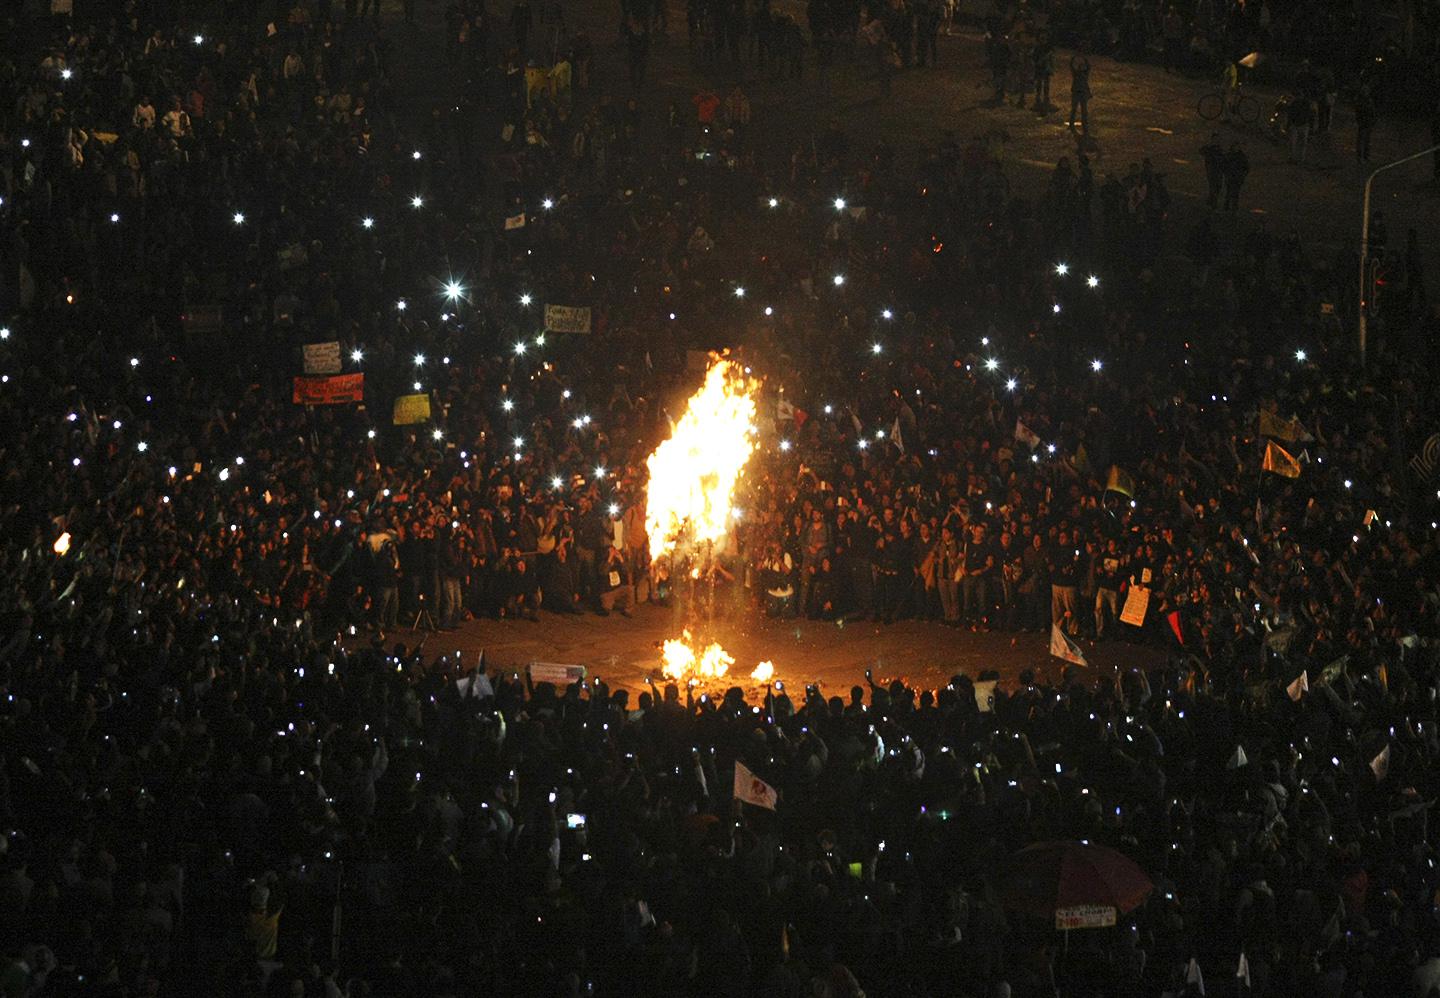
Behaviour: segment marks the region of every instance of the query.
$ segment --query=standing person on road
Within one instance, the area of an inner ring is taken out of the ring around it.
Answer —
[[[1071,107],[1068,126],[1072,132],[1075,128],[1077,109],[1082,131],[1088,135],[1088,102],[1091,96],[1090,81],[1090,65],[1085,55],[1077,54],[1071,57],[1070,66],[1072,75],[1071,94]]]
[[[1050,100],[1050,84],[1054,69],[1054,49],[1047,32],[1042,32],[1037,41],[1032,56],[1033,64],[1035,108],[1042,112],[1048,112],[1053,106]]]
[[[1366,164],[1370,159],[1371,136],[1375,125],[1377,116],[1375,102],[1367,85],[1360,89],[1356,100],[1355,113],[1357,131],[1356,140],[1356,160]]]
[[[1226,155],[1224,167],[1225,191],[1225,210],[1234,212],[1237,208],[1239,194],[1250,168],[1249,161],[1240,144],[1235,141]]]
[[[1222,121],[1228,122],[1235,111],[1238,100],[1239,82],[1239,64],[1231,58],[1227,63],[1221,75],[1222,105]]]
[[[1218,133],[1212,133],[1208,142],[1199,150],[1204,162],[1208,192],[1206,206],[1213,210],[1218,206],[1223,181],[1226,155],[1220,141]]]
[[[1163,70],[1168,74],[1182,65],[1186,36],[1186,28],[1184,20],[1173,5],[1168,8],[1162,22],[1163,42]]]

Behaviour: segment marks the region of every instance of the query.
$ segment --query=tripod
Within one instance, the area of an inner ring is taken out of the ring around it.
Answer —
[[[438,628],[422,593],[418,602],[418,608],[410,628],[413,631],[421,629],[422,622],[425,630],[431,632],[437,632]]]

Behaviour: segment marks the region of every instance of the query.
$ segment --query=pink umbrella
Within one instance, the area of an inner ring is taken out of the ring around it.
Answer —
[[[1000,898],[1007,909],[1049,920],[1055,917],[1057,912],[1091,907],[1112,908],[1121,913],[1128,912],[1144,902],[1153,889],[1153,883],[1138,865],[1118,851],[1102,846],[1069,841],[1032,844],[1013,856],[999,883]]]

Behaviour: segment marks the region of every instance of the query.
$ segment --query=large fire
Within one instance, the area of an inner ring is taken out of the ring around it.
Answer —
[[[651,560],[707,544],[718,546],[725,539],[731,517],[733,493],[744,468],[756,446],[756,405],[753,394],[758,386],[731,361],[715,358],[701,388],[691,397],[670,438],[660,444],[646,462],[649,473],[646,518]]]
[[[670,576],[678,579],[689,559],[688,576],[697,582],[726,538],[732,517],[734,492],[748,460],[756,449],[756,384],[733,362],[714,356],[702,386],[688,402],[669,439],[660,444],[647,461],[648,475],[646,525],[652,562],[671,557]],[[680,637],[663,642],[663,674],[678,681],[688,677],[723,678],[735,660],[718,642],[698,642],[687,628]]]

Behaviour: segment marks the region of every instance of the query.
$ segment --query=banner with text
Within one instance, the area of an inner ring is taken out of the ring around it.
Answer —
[[[541,662],[531,662],[528,667],[531,683],[550,683],[562,689],[573,683],[585,681],[587,673],[585,666],[581,665]]]
[[[546,331],[560,333],[575,333],[588,334],[591,330],[591,308],[583,307],[546,304],[544,311],[544,323]]]
[[[1100,905],[1076,905],[1057,908],[1055,914],[1055,926],[1057,930],[1111,927],[1115,925],[1117,912],[1115,907]]]
[[[392,412],[392,424],[398,426],[402,426],[428,422],[431,417],[430,399],[428,394],[421,393],[399,396],[394,400]]]
[[[338,341],[321,342],[303,345],[303,369],[305,374],[312,375],[338,374],[341,370],[340,345]]]
[[[345,375],[323,376],[296,376],[293,382],[293,400],[294,404],[323,405],[363,402],[364,377],[363,372]]]
[[[1144,586],[1132,585],[1128,591],[1124,606],[1120,615],[1120,619],[1123,623],[1136,627],[1142,627],[1147,613],[1151,590]]]

